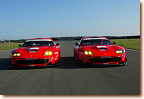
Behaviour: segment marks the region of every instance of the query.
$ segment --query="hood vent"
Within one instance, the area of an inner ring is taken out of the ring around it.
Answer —
[[[37,52],[39,50],[34,49],[32,50],[29,51],[31,52]]]
[[[30,48],[30,52],[37,52],[39,48]]]
[[[99,48],[99,50],[104,51],[108,50],[106,49],[108,48]]]

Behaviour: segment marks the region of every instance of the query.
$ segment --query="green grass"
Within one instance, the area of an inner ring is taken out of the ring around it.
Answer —
[[[140,50],[140,39],[110,39],[111,42],[115,42],[114,41],[118,43],[115,45],[123,46],[125,48],[137,50]]]
[[[0,50],[4,50],[11,49],[18,48],[18,44],[21,44],[19,43],[0,43]]]

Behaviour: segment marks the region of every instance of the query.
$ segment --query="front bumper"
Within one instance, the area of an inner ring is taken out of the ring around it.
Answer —
[[[23,66],[32,66],[30,67],[37,66],[46,66],[55,64],[56,59],[55,61],[55,59],[51,57],[46,57],[48,58],[11,58],[10,61],[12,65]]]
[[[109,65],[113,64],[115,65],[118,64],[125,63],[125,58],[127,58],[123,55],[119,56],[83,56],[82,61],[84,64],[88,64],[99,65],[108,65],[111,64]]]

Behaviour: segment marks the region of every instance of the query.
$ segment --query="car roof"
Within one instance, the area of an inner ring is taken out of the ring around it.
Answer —
[[[81,39],[83,40],[87,40],[100,39],[108,39],[105,37],[85,37]]]
[[[29,39],[26,41],[54,41],[50,38],[35,38],[33,39]]]

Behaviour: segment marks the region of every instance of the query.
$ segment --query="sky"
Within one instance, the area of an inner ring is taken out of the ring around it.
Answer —
[[[26,39],[40,37],[50,37],[83,36],[123,36],[140,35],[140,0],[0,0],[0,40],[22,39]]]

